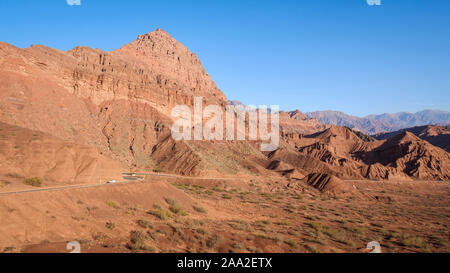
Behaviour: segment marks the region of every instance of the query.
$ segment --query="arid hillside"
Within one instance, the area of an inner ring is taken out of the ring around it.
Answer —
[[[133,170],[160,171],[192,176],[244,176],[281,174],[301,178],[310,173],[322,172],[346,179],[408,179],[412,178],[446,180],[449,176],[449,154],[419,139],[373,141],[362,134],[344,127],[328,126],[308,117],[298,110],[289,112],[280,112],[280,128],[281,142],[277,151],[267,154],[260,152],[258,143],[247,141],[176,141],[171,137],[170,128],[174,120],[171,116],[171,110],[176,104],[194,105],[194,97],[201,96],[203,105],[214,104],[224,108],[230,103],[205,70],[197,56],[160,28],[153,32],[143,35],[139,35],[137,39],[115,51],[107,52],[86,47],[77,47],[66,52],[39,45],[22,49],[0,42],[0,121],[5,123],[40,132],[59,138],[63,141],[95,148],[104,155],[120,163],[122,169]]]
[[[170,126],[173,121],[169,115],[173,106],[180,104],[193,105],[194,96],[201,96],[205,105],[212,104],[223,106],[227,104],[226,98],[206,73],[197,57],[165,32],[159,29],[151,33],[139,36],[137,40],[114,52],[106,52],[81,46],[65,52],[43,46],[34,46],[24,49],[20,49],[5,43],[0,43],[0,121],[30,129],[44,132],[70,142],[96,147],[105,154],[122,163],[125,168],[159,170],[191,175],[196,175],[210,170],[235,173],[246,171],[233,162],[234,155],[230,153],[231,159],[227,159],[222,146],[234,145],[231,143],[223,143],[219,145],[210,145],[206,151],[201,149],[203,144],[189,143],[182,142],[176,143],[170,138]],[[235,143],[233,150],[243,150],[244,156],[238,155],[241,160],[248,153],[252,153],[253,148],[247,144]],[[216,164],[218,160],[213,160],[220,152],[223,163],[217,170],[209,163]]]
[[[387,133],[382,133],[372,136],[377,139],[382,140],[393,137],[403,132],[407,131],[412,133],[422,139],[427,141],[433,145],[441,148],[450,153],[450,126],[438,126],[429,125],[425,126],[421,126],[404,129],[398,131]]]
[[[286,139],[291,145],[270,154],[268,158],[285,162],[311,173],[317,171],[329,173],[345,179],[396,179],[407,180],[412,178],[419,179],[446,180],[450,179],[450,157],[449,153],[409,133],[402,133],[392,138],[380,141],[369,141],[371,138],[364,137],[345,127],[332,126],[324,131],[310,135]]]
[[[6,124],[0,122],[0,176],[2,179],[2,191],[24,188],[26,184],[31,184],[34,178],[42,181],[34,181],[39,185],[28,185],[29,186],[47,186],[78,184],[84,184],[105,183],[110,180],[121,178],[121,164],[99,153],[96,148],[86,146],[74,143],[67,142],[44,133]]]
[[[196,97],[202,97],[202,105],[214,104],[225,110],[230,103],[205,70],[197,56],[159,28],[112,52],[79,46],[66,52],[39,45],[23,49],[0,42],[0,252],[67,252],[66,242],[79,241],[84,252],[367,252],[366,243],[375,240],[381,242],[384,252],[448,252],[449,204],[450,155],[445,145],[446,128],[426,131],[417,136],[407,131],[378,140],[348,127],[326,125],[314,118],[309,118],[300,111],[280,112],[280,146],[273,151],[261,151],[259,141],[241,140],[175,140],[171,134],[171,127],[175,120],[171,114],[173,107],[182,103],[192,108]],[[251,123],[247,121],[241,129],[248,137]],[[210,121],[205,119],[189,127]],[[271,112],[270,120],[277,112]]]

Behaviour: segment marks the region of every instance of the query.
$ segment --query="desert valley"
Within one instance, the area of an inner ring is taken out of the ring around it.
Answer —
[[[157,29],[111,52],[81,46],[65,52],[38,44],[24,49],[0,42],[0,252],[67,252],[67,242],[78,241],[83,252],[367,252],[367,243],[374,241],[379,242],[383,252],[449,252],[450,210],[450,124],[424,124],[410,128],[390,127],[383,121],[360,122],[353,128],[322,122],[323,114],[304,114],[300,110],[279,112],[280,140],[278,150],[262,152],[258,142],[245,140],[176,141],[171,137],[172,108],[180,104],[193,106],[195,97],[203,97],[203,105],[218,105],[223,108],[240,103],[231,101],[216,85],[197,56],[163,30]]]

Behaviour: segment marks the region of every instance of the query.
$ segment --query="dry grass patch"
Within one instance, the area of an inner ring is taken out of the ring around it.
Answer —
[[[31,177],[33,178],[28,178],[23,181],[24,184],[27,185],[35,187],[41,187],[43,182],[43,179],[39,177]]]
[[[167,220],[171,218],[172,218],[172,214],[168,211],[165,210],[161,208],[157,208],[153,210],[148,212],[148,214],[150,214],[160,219],[161,220]]]
[[[403,246],[416,248],[421,249],[426,249],[428,246],[425,241],[421,238],[416,236],[407,236],[403,239],[402,239],[401,243]]]
[[[193,208],[196,212],[204,214],[208,213],[207,212],[207,210],[201,207],[197,206],[193,206]]]
[[[23,179],[25,178],[21,175],[16,173],[8,173],[4,176],[11,178],[19,179]]]
[[[128,248],[132,250],[137,250],[152,251],[156,250],[152,247],[149,247],[146,243],[150,238],[146,233],[139,231],[132,231],[130,234],[130,241],[127,245]]]
[[[105,202],[107,206],[115,209],[119,209],[120,208],[119,206],[115,201],[111,200],[108,200]]]
[[[169,206],[169,210],[173,213],[177,215],[183,216],[187,216],[188,214],[182,206],[175,200],[168,198],[165,199],[165,200]]]
[[[114,230],[116,226],[115,225],[113,222],[107,222],[105,225],[105,227],[111,230]]]
[[[219,244],[224,242],[224,237],[223,237],[220,235],[214,235],[206,241],[206,246],[210,248],[212,248],[218,245]]]
[[[292,240],[285,240],[284,243],[293,248],[296,249],[298,248],[298,246],[297,242],[296,242]]]
[[[139,226],[143,228],[153,228],[152,224],[150,224],[152,223],[146,220],[138,220],[137,222],[138,226]]]

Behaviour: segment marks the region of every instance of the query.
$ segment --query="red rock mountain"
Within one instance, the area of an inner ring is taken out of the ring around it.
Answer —
[[[323,124],[317,119],[313,118],[309,118],[300,111],[296,109],[295,111],[285,112],[280,112],[280,128],[282,133],[284,137],[289,138],[297,138],[301,136],[301,135],[310,134],[320,131],[325,130],[328,126]]]
[[[247,172],[249,168],[265,172],[265,168],[258,163],[265,160],[265,156],[249,143],[245,142],[198,143],[174,142],[170,135],[170,126],[173,122],[169,115],[173,106],[179,104],[193,105],[194,96],[202,96],[205,104],[216,104],[224,106],[228,103],[225,96],[216,86],[202,66],[198,58],[164,31],[158,30],[151,33],[139,36],[137,40],[113,52],[107,52],[86,47],[78,47],[65,52],[43,46],[32,46],[24,50],[5,43],[0,43],[0,121],[50,134],[63,140],[97,148],[106,155],[120,162],[127,168],[150,169],[161,169],[182,174],[196,175],[209,172],[232,173]],[[242,165],[237,163],[244,161]]]
[[[377,139],[382,140],[393,137],[397,135],[406,131],[412,133],[422,139],[427,141],[433,145],[441,148],[450,153],[450,126],[442,126],[428,125],[426,126],[421,126],[404,129],[395,132],[385,133],[381,133],[373,136]]]
[[[381,141],[366,142],[351,130],[344,127],[333,126],[326,130],[291,141],[291,144],[294,148],[295,152],[288,148],[283,148],[269,155],[270,159],[284,162],[310,172],[323,172],[347,179],[359,179],[363,178],[376,179],[408,179],[412,178],[446,180],[450,179],[450,157],[449,153],[409,133],[400,134],[393,138]]]
[[[37,131],[57,147],[67,145],[71,147],[91,147],[94,158],[107,158],[127,169],[160,170],[187,175],[284,175],[299,179],[310,173],[324,173],[341,178],[400,179],[449,179],[449,154],[420,139],[408,136],[380,141],[367,142],[365,138],[344,127],[325,126],[316,119],[307,118],[301,111],[280,112],[280,127],[282,139],[279,150],[269,153],[261,153],[256,143],[245,141],[174,141],[170,134],[170,127],[173,122],[169,112],[177,104],[193,105],[194,96],[202,96],[205,104],[216,104],[224,107],[229,104],[226,96],[221,92],[203,67],[198,57],[164,31],[159,30],[140,36],[134,41],[117,50],[110,52],[84,47],[77,47],[66,52],[38,45],[22,49],[0,42],[0,122],[27,130]],[[28,162],[33,162],[37,159],[33,153],[27,153]],[[8,169],[17,168],[18,161],[12,161]],[[8,157],[17,152],[3,150]],[[28,149],[24,143],[19,150]],[[83,149],[73,148],[81,153]],[[0,135],[11,133],[7,130]]]
[[[406,131],[384,141],[377,147],[367,152],[358,154],[362,161],[367,164],[381,163],[382,165],[394,168],[403,172],[412,177],[420,179],[431,179],[446,180],[450,179],[450,154],[443,150],[430,144],[409,132]]]

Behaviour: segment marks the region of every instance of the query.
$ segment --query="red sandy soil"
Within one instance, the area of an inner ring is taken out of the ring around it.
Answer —
[[[121,178],[121,164],[100,154],[97,149],[73,143],[63,141],[57,138],[44,133],[6,124],[0,122],[0,177],[3,186],[1,190],[15,190],[27,187],[22,183],[9,183],[12,181],[23,180],[27,178],[39,177],[46,181],[43,183],[48,186],[93,183],[103,183],[109,180]]]
[[[327,195],[300,181],[287,180],[280,177],[274,178],[237,179],[232,181],[159,178],[122,185],[113,185],[92,189],[77,189],[49,192],[29,193],[0,197],[0,215],[2,222],[0,229],[0,249],[5,252],[68,252],[65,247],[68,241],[80,241],[83,252],[363,252],[368,241],[377,241],[381,243],[383,252],[449,252],[448,237],[450,213],[448,198],[450,188],[448,183],[425,181],[406,182],[402,181],[340,181],[367,197],[363,199]]]

